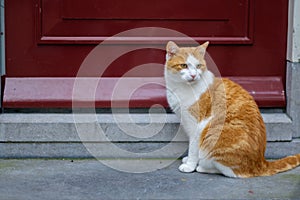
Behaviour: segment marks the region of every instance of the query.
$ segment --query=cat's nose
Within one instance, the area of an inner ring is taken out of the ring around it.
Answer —
[[[192,79],[195,79],[196,75],[191,75]]]

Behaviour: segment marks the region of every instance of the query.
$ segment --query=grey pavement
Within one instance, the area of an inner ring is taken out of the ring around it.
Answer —
[[[180,173],[177,168],[181,161],[176,161],[168,167],[151,172],[137,174],[118,171],[110,168],[104,165],[100,161],[91,159],[77,160],[45,160],[41,159],[9,160],[0,160],[0,200],[66,200],[115,199],[300,199],[300,167],[296,169],[270,177],[262,177],[246,179],[233,179],[218,175],[213,175],[194,173],[188,174]]]

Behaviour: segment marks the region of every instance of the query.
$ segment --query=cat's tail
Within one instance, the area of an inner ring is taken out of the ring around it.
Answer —
[[[286,157],[278,160],[272,161],[266,161],[266,164],[264,169],[261,175],[264,176],[268,176],[272,175],[289,170],[294,168],[300,165],[300,154],[296,154],[296,155]]]

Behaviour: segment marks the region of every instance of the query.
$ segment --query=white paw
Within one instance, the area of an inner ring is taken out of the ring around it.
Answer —
[[[196,168],[185,163],[184,163],[180,165],[179,168],[180,171],[185,173],[189,173],[194,171],[195,169]]]
[[[188,157],[187,155],[186,157],[182,158],[182,163],[187,163]]]
[[[196,169],[197,172],[202,173],[206,173],[206,170],[204,169],[200,166],[199,165]]]

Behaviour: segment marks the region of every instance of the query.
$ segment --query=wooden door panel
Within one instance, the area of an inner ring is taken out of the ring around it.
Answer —
[[[18,107],[22,106],[31,107],[45,107],[49,106],[62,107],[69,107],[72,100],[70,96],[64,98],[64,94],[71,94],[70,87],[70,81],[59,81],[65,84],[53,98],[48,101],[41,96],[44,92],[45,87],[36,87],[33,93],[23,92],[31,89],[32,85],[39,85],[46,79],[47,88],[56,83],[56,79],[74,79],[82,63],[89,53],[102,41],[108,37],[123,31],[141,27],[161,27],[179,31],[191,37],[199,43],[209,40],[211,44],[208,51],[216,64],[222,76],[230,77],[243,85],[254,97],[261,107],[285,107],[285,99],[286,42],[288,11],[288,0],[209,0],[187,0],[183,1],[159,0],[112,0],[108,1],[100,0],[5,0],[6,28],[6,70],[7,84],[4,91],[4,107]],[[121,56],[108,66],[102,76],[113,80],[124,75],[137,66],[152,63],[156,63],[161,66],[147,70],[141,70],[130,74],[129,80],[141,80],[145,77],[163,77],[163,65],[166,53],[162,50],[145,48],[141,50],[133,51]],[[145,33],[126,38],[117,38],[107,45],[112,53],[114,48],[124,48],[128,46],[141,46],[150,42],[163,49],[167,41],[172,40],[187,45],[187,40],[182,37],[175,37],[164,34],[152,38],[151,33]],[[161,90],[149,90],[149,98],[135,96],[132,106],[150,106],[154,99],[165,106],[165,100]],[[94,77],[98,74],[92,71],[85,73],[85,77]],[[101,101],[107,98],[100,95],[98,100],[99,106],[103,105]],[[138,103],[140,97],[143,103]],[[97,94],[104,94],[101,90]],[[107,59],[100,56],[99,59]],[[58,86],[53,85],[54,90]],[[96,66],[102,68],[107,66]]]
[[[39,43],[57,44],[62,43],[66,44],[71,43],[76,43],[83,44],[88,43],[97,44],[105,39],[105,38],[130,29],[142,27],[163,27],[182,32],[198,40],[208,40],[216,44],[231,43],[239,44],[252,43],[253,9],[253,0],[220,0],[202,1],[188,0],[184,2],[180,1],[166,0],[162,1],[158,0],[150,1],[128,0],[130,1],[118,0],[109,1],[103,0],[87,0],[83,2],[82,0],[43,0],[39,2],[40,12],[38,15],[37,33]],[[136,41],[136,38],[132,37],[132,42]],[[217,7],[222,7],[222,9],[213,9]],[[161,37],[168,37],[166,34]],[[157,40],[156,37],[151,40]],[[166,42],[166,40],[157,42]]]

